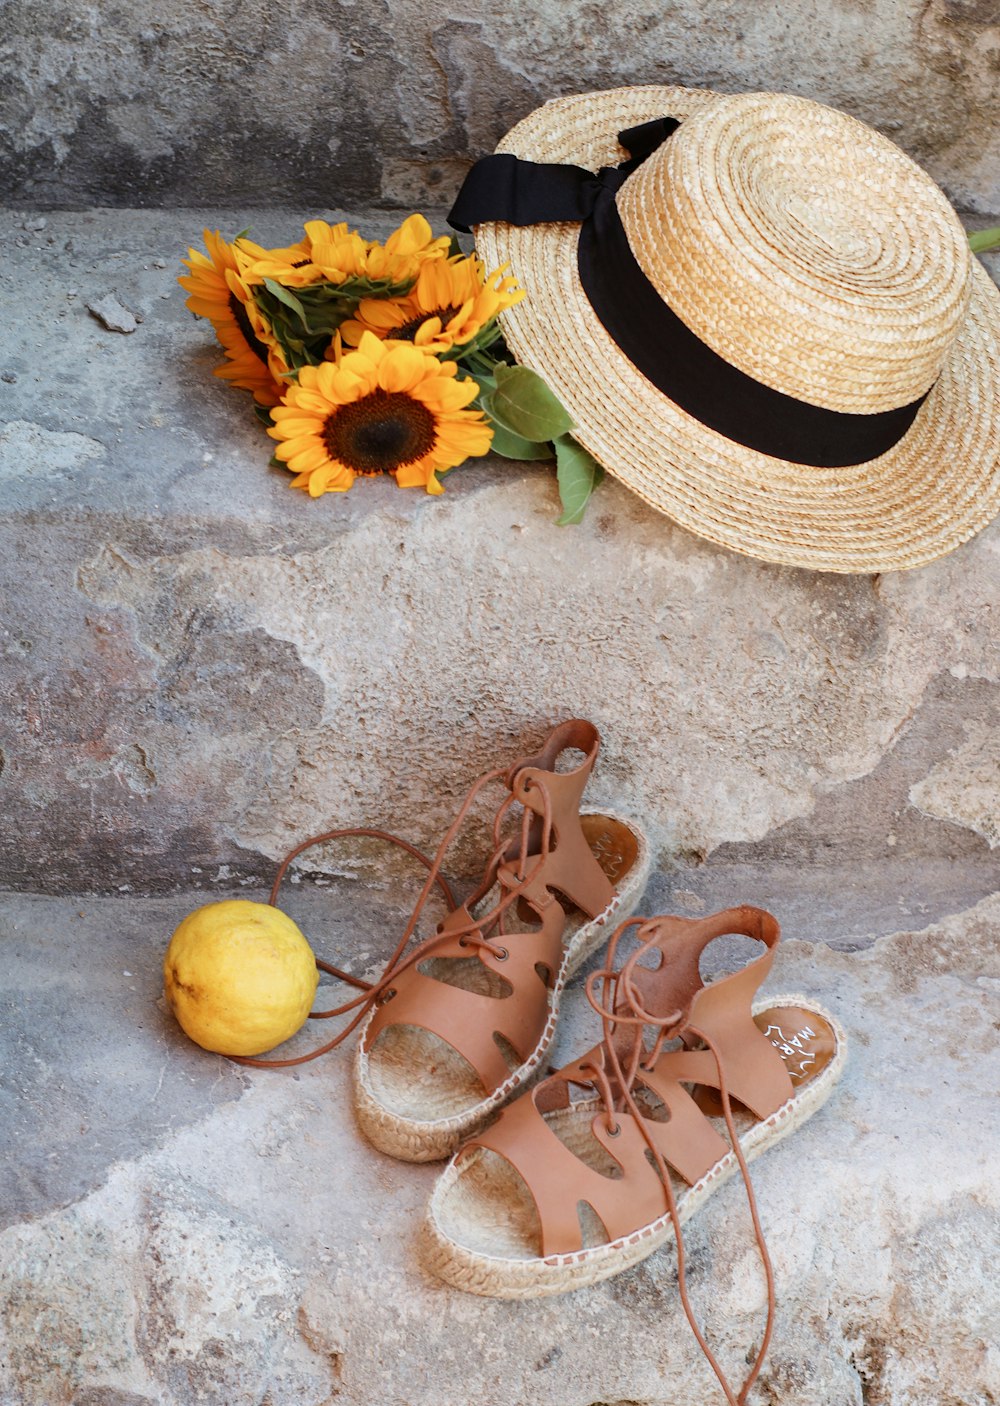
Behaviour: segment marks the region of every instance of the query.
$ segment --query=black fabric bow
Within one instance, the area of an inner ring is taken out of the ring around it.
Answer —
[[[628,176],[680,126],[676,119],[663,117],[620,132],[619,141],[630,154],[629,159],[619,165],[602,167],[596,174],[580,166],[529,162],[503,152],[482,158],[471,169],[448,216],[448,223],[458,231],[469,233],[474,224],[499,220],[522,227],[547,222],[580,223],[592,215],[602,197],[612,197]]]
[[[909,430],[926,396],[901,407],[876,414],[846,414],[796,399],[754,379],[721,357],[685,325],[648,279],[633,254],[619,216],[615,196],[624,181],[681,126],[675,118],[661,117],[618,133],[619,143],[630,153],[627,160],[594,173],[579,166],[529,162],[503,152],[482,158],[469,172],[448,218],[453,228],[467,232],[480,223],[503,222],[521,227],[554,222],[580,224],[577,259],[581,285],[601,324],[627,358],[666,397],[705,426],[743,446],[785,461],[819,467],[840,467],[867,462],[890,450]],[[530,269],[514,270],[527,285],[530,299]]]

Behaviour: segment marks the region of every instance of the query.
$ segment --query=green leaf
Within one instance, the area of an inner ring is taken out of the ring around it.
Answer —
[[[410,291],[415,280],[396,281],[351,277],[340,283],[324,281],[299,287],[293,292],[271,278],[254,287],[253,294],[256,304],[271,328],[290,368],[295,374],[305,365],[320,365],[334,334],[347,319],[353,317],[363,297],[397,297]]]
[[[315,294],[322,296],[346,296],[358,299],[365,298],[400,297],[410,292],[416,281],[415,277],[394,281],[390,279],[371,279],[365,276],[350,276],[341,283],[325,282],[305,286],[300,292],[304,299],[309,296]]]
[[[534,442],[517,435],[498,424],[494,423],[491,451],[507,459],[524,461],[552,459],[555,452],[550,442]]]
[[[520,437],[539,443],[557,439],[573,427],[572,420],[541,377],[529,368],[521,365],[508,366],[501,363],[496,366],[497,389],[490,395],[489,415],[499,424]]]
[[[604,477],[604,470],[588,452],[567,433],[554,440],[557,463],[557,479],[560,498],[564,510],[556,524],[561,526],[578,524],[582,519],[587,504],[592,494]]]
[[[272,427],[275,423],[268,407],[257,404],[253,407],[255,415],[261,424],[266,428]]]
[[[969,234],[969,243],[971,251],[978,254],[995,248],[1000,247],[1000,226]]]
[[[295,374],[304,364],[316,365],[322,361],[332,334],[321,333],[318,337],[302,326],[300,319],[283,302],[272,296],[266,288],[259,285],[254,289],[254,300],[277,340],[289,367]]]
[[[450,358],[443,354],[439,354],[439,360],[454,359],[457,363],[459,374],[470,376],[479,384],[481,392],[493,392],[496,388],[496,371],[499,364],[494,358],[479,351],[468,352],[465,348],[459,348],[460,355]]]
[[[287,470],[288,467],[286,463],[277,458],[276,454],[272,454],[271,458],[269,459],[267,467],[272,468]]]
[[[297,314],[301,321],[305,324],[307,320],[305,311],[300,301],[291,293],[275,280],[265,277],[264,283],[269,292],[280,302],[284,304]]]
[[[480,395],[473,404],[482,410],[493,429],[494,434],[491,449],[503,457],[520,460],[541,460],[556,457],[552,441],[530,439],[511,430],[505,420],[495,413],[495,391],[489,388],[490,378],[482,378]]]
[[[466,378],[474,380],[479,387],[480,392],[476,403],[483,409],[483,398],[490,395],[495,391],[496,385],[495,378],[491,375],[476,371],[466,367],[460,367]]]

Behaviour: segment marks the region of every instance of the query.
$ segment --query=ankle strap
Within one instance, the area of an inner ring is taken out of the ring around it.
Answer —
[[[538,753],[515,764],[507,776],[513,798],[534,815],[529,834],[529,851],[538,852],[545,823],[551,824],[552,848],[538,877],[545,889],[557,891],[592,919],[607,909],[614,896],[614,889],[586,839],[580,821],[580,804],[600,747],[599,731],[589,720],[572,719],[555,728]],[[584,760],[573,770],[556,771],[560,754],[571,749],[584,753]]]
[[[564,774],[573,775],[582,772],[585,780],[590,774],[596,761],[600,745],[600,736],[597,728],[585,719],[570,719],[553,729],[542,748],[534,755],[520,759],[512,765],[507,774],[507,784],[513,791],[518,773],[525,768],[554,773],[559,755],[569,748],[585,753],[585,761],[573,772]]]
[[[643,1008],[661,1013],[674,1010],[686,1013],[688,1023],[696,1025],[707,1020],[714,1024],[735,1006],[748,1011],[753,996],[769,972],[781,934],[777,919],[765,910],[744,904],[696,920],[671,915],[644,921],[643,940],[655,943],[665,956],[658,970],[635,964],[629,971],[629,981],[639,994]],[[764,942],[766,951],[731,975],[705,987],[698,968],[701,956],[712,940],[732,933]]]

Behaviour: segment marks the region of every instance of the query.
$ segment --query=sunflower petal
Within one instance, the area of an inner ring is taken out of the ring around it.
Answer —
[[[457,411],[468,405],[478,394],[479,388],[476,382],[469,380],[442,380],[435,378],[414,388],[412,395],[430,408],[446,413]]]
[[[290,406],[276,407],[272,417],[279,433],[272,437],[290,439],[300,436],[320,435],[326,421],[316,416],[297,416],[295,408]]]
[[[383,359],[378,369],[378,385],[387,392],[413,392],[420,384],[426,373],[427,361],[426,355],[403,341],[390,344],[390,351]]]
[[[280,435],[273,432],[280,427],[273,427],[267,430],[269,437],[278,440],[274,455],[284,462],[289,462],[297,455],[310,449],[323,446],[323,442],[319,436],[311,435],[285,439],[280,438]]]
[[[289,456],[280,454],[280,445],[276,455],[294,472],[306,472],[319,469],[330,462],[328,452],[323,444],[318,444],[311,448]]]

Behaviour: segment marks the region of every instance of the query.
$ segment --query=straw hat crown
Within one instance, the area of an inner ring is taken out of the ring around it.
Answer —
[[[763,93],[722,97],[687,116],[675,134],[637,169],[617,194],[619,213],[635,258],[654,287],[698,338],[741,371],[792,397],[834,410],[866,415],[908,404],[927,392],[937,379],[965,315],[970,293],[971,258],[964,230],[938,186],[892,143],[850,116],[793,96]]]
[[[618,135],[666,117],[681,124],[620,183],[604,177],[592,220],[514,222],[486,214],[476,225],[476,249],[490,269],[508,263],[528,295],[500,318],[513,357],[543,375],[574,421],[574,436],[601,464],[655,508],[713,543],[768,561],[829,571],[878,572],[922,566],[967,540],[1000,513],[1000,292],[970,250],[960,223],[940,191],[906,154],[858,120],[801,97],[647,86],[557,97],[526,116],[503,138],[497,150],[529,162],[567,165],[593,172],[629,159]],[[641,150],[652,131],[627,138]],[[637,279],[628,248],[645,277]]]

